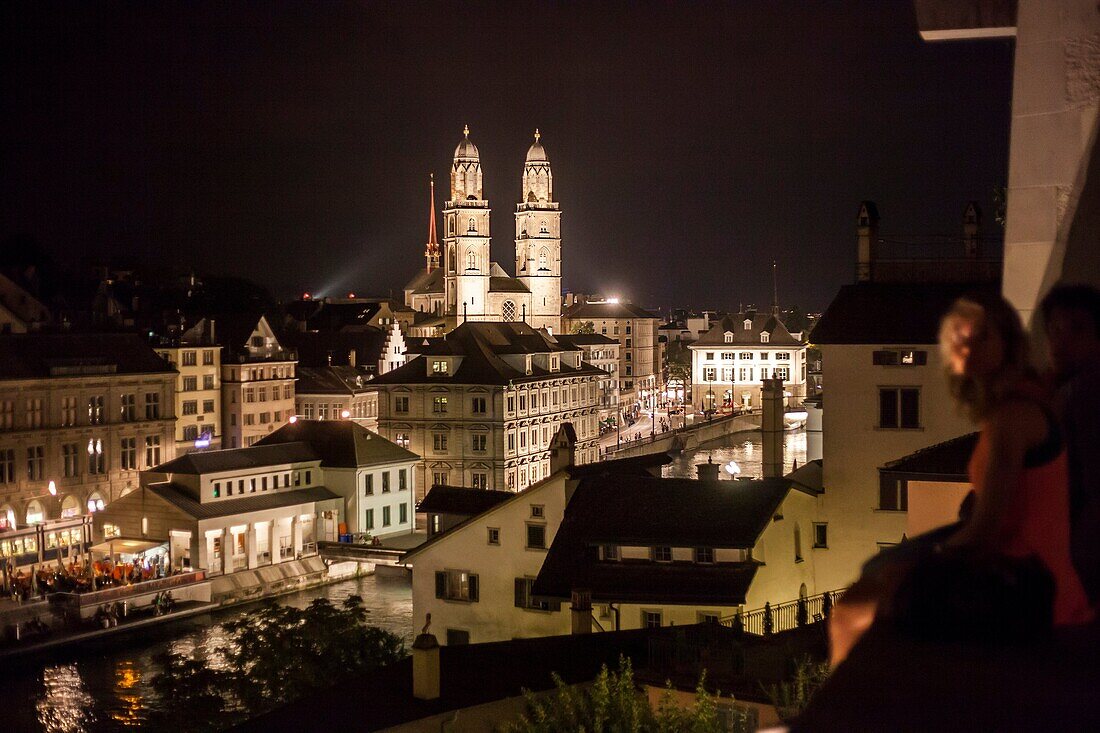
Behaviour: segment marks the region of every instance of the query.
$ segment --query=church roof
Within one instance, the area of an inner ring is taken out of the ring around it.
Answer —
[[[530,292],[527,286],[517,279],[506,276],[490,277],[490,292],[505,292],[528,293]]]
[[[464,139],[456,146],[454,157],[456,161],[464,160],[469,161],[479,161],[479,151],[469,138],[469,130],[468,126],[464,128]]]
[[[564,318],[573,319],[621,319],[625,318],[630,319],[643,318],[656,320],[658,316],[632,303],[603,301],[579,303],[568,308],[563,314]]]
[[[429,272],[425,268],[419,270],[416,276],[411,279],[403,290],[410,291],[415,294],[428,294],[441,293],[444,291],[443,280],[444,280],[442,268],[436,268]]]
[[[548,157],[540,141],[541,136],[536,128],[534,142],[530,147],[526,156],[526,162],[531,163],[549,163]]]

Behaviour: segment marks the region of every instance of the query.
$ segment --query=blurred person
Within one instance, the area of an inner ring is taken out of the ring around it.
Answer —
[[[1100,453],[1097,449],[1100,444],[1100,369],[1100,290],[1088,285],[1058,285],[1049,292],[1040,305],[1051,357],[1055,389],[1053,407],[1062,427],[1068,453],[1070,500],[1071,549],[1072,559],[1091,602],[1095,608],[1100,601]]]

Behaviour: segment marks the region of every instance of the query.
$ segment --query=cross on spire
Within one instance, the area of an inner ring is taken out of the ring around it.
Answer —
[[[535,142],[538,143],[540,139],[541,136],[538,128],[535,129],[534,136]]]

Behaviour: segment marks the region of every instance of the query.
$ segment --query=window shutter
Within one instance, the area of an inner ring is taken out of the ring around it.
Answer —
[[[479,601],[479,589],[478,574],[469,574],[469,599],[471,602],[475,602]]]
[[[526,578],[514,578],[514,605],[518,608],[524,608],[526,605]]]
[[[446,582],[447,574],[442,571],[437,571],[435,574],[435,598],[444,598],[446,594]]]

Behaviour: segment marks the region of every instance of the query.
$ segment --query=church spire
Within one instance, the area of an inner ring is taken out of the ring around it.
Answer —
[[[772,275],[773,273],[773,297],[772,312],[774,316],[778,317],[780,311],[778,301],[777,274],[777,268],[776,261],[773,259]]]
[[[439,267],[440,253],[439,245],[437,240],[435,207],[434,184],[434,173],[430,175],[430,211],[428,240],[426,244],[425,252],[425,256],[427,264],[427,272],[431,272]]]

